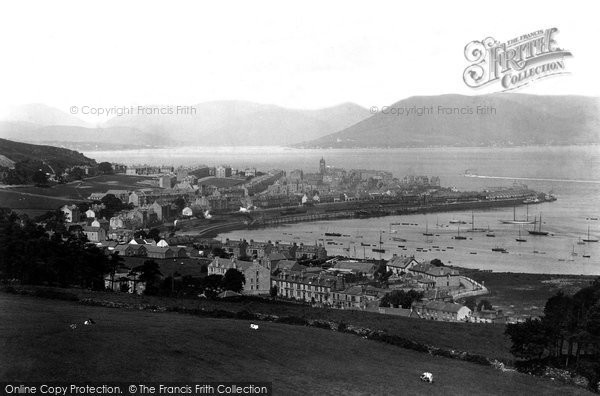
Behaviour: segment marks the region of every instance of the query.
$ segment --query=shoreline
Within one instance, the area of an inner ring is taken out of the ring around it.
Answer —
[[[295,206],[269,209],[263,211],[251,212],[247,215],[250,219],[247,223],[242,221],[232,221],[199,229],[187,228],[185,223],[181,223],[183,233],[179,232],[183,235],[194,235],[213,238],[222,233],[226,232],[246,229],[250,231],[257,229],[266,228],[282,224],[292,224],[304,222],[311,222],[360,218],[375,218],[402,215],[422,214],[498,208],[523,205],[523,197],[514,199],[465,202],[416,206],[408,206],[402,203],[379,201],[371,201],[325,204],[308,208]],[[280,213],[294,209],[298,213],[284,215]],[[224,216],[232,216],[240,213],[229,213]],[[338,205],[333,207],[329,207],[325,205]]]

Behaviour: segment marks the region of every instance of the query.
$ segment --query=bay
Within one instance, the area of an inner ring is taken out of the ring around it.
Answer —
[[[129,164],[210,165],[228,164],[237,168],[255,167],[260,170],[276,169],[302,169],[306,172],[317,172],[320,158],[325,158],[327,165],[348,169],[374,169],[390,171],[399,179],[409,174],[439,176],[443,186],[454,186],[461,190],[477,190],[520,183],[539,191],[552,192],[558,197],[558,201],[529,206],[530,217],[543,215],[543,229],[551,234],[545,238],[527,235],[528,227],[521,230],[528,242],[516,243],[519,226],[500,224],[499,220],[512,218],[512,207],[474,212],[476,227],[493,228],[496,238],[486,237],[485,233],[465,233],[471,225],[463,225],[466,239],[462,241],[452,239],[459,229],[448,221],[459,218],[469,224],[472,212],[387,217],[371,219],[357,219],[295,224],[256,230],[241,230],[223,234],[218,237],[311,243],[339,243],[326,245],[329,253],[364,257],[379,257],[360,243],[378,245],[381,232],[385,253],[382,258],[389,258],[392,254],[413,255],[420,260],[439,258],[446,263],[466,267],[515,272],[582,274],[600,274],[600,243],[578,244],[579,238],[585,238],[589,227],[594,238],[600,236],[600,221],[591,219],[600,217],[600,148],[596,146],[532,146],[505,148],[431,148],[311,150],[276,147],[198,147],[86,152],[87,156],[97,160]],[[327,230],[349,235],[332,241],[319,241]],[[426,241],[423,234],[426,223],[435,236]],[[490,251],[495,247],[502,247],[510,252],[506,254]],[[390,223],[409,223],[418,225],[390,227]],[[407,239],[406,243],[392,241],[392,237]],[[525,207],[519,207],[519,217],[525,216]],[[478,177],[464,177],[467,170]]]

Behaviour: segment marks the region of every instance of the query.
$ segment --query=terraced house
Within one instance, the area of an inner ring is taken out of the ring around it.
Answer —
[[[326,275],[310,273],[303,271],[286,271],[284,270],[271,280],[273,285],[277,287],[277,296],[301,300],[312,303],[320,303],[329,305],[333,305],[333,299],[332,292],[344,289],[344,281],[341,277]]]

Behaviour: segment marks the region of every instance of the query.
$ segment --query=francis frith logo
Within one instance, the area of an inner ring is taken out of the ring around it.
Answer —
[[[558,28],[550,28],[522,35],[502,43],[490,37],[480,41],[472,41],[465,46],[464,53],[465,57],[471,64],[464,70],[463,77],[465,84],[472,88],[478,88],[490,85],[495,83],[499,83],[503,91],[516,89],[539,79],[566,73],[564,59],[572,56],[571,52],[558,47],[555,38]]]

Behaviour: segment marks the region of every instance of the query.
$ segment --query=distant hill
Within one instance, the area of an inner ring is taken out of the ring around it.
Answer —
[[[408,98],[392,104],[389,108],[402,109],[430,108],[434,111],[420,116],[414,113],[399,115],[378,113],[345,129],[321,138],[306,141],[296,146],[309,148],[322,147],[342,148],[357,147],[416,147],[439,146],[497,146],[532,145],[600,144],[600,102],[598,98],[578,96],[543,96],[507,93],[477,96],[447,95],[435,96],[417,96]],[[484,115],[477,114],[478,106],[495,109],[495,114],[491,113]],[[472,114],[460,114],[460,109],[471,109]],[[459,109],[458,114],[453,114],[453,109]]]
[[[217,146],[264,145],[289,145],[310,139],[315,139],[348,127],[368,117],[368,110],[351,103],[315,110],[299,110],[241,101],[213,101],[190,106],[196,109],[194,114],[143,115],[139,114],[116,116],[96,128],[71,115],[51,107],[37,104],[16,107],[0,124],[0,137],[24,142],[52,144],[86,150],[155,147],[186,145]],[[160,105],[154,106],[149,105],[145,108],[164,108],[169,106]]]
[[[158,136],[143,132],[135,128],[121,127],[93,128],[63,125],[51,125],[45,126],[23,122],[0,122],[0,138],[14,140],[36,144],[48,144],[81,149],[83,148],[91,150],[96,148],[103,149],[137,148],[173,145],[172,140],[163,136]]]
[[[42,145],[35,145],[12,141],[0,138],[0,157],[4,157],[15,163],[27,161],[34,163],[41,162],[52,167],[57,172],[60,170],[77,165],[96,165],[95,160],[89,158],[78,152],[62,148]]]
[[[239,101],[216,101],[202,103],[192,106],[196,110],[196,114],[186,115],[179,114],[163,115],[130,115],[112,118],[104,125],[108,127],[121,127],[136,128],[150,134],[171,136],[172,140],[185,144],[212,146],[220,145],[227,146],[256,145],[290,145],[304,140],[318,138],[355,124],[369,116],[369,111],[351,102],[328,108],[316,110],[301,110],[289,109],[273,105],[268,105]]]
[[[72,115],[55,108],[42,104],[27,104],[24,105],[12,107],[6,117],[4,117],[4,121],[16,123],[21,123],[23,122],[40,126],[57,125],[68,126],[85,127],[89,128],[91,125]]]

